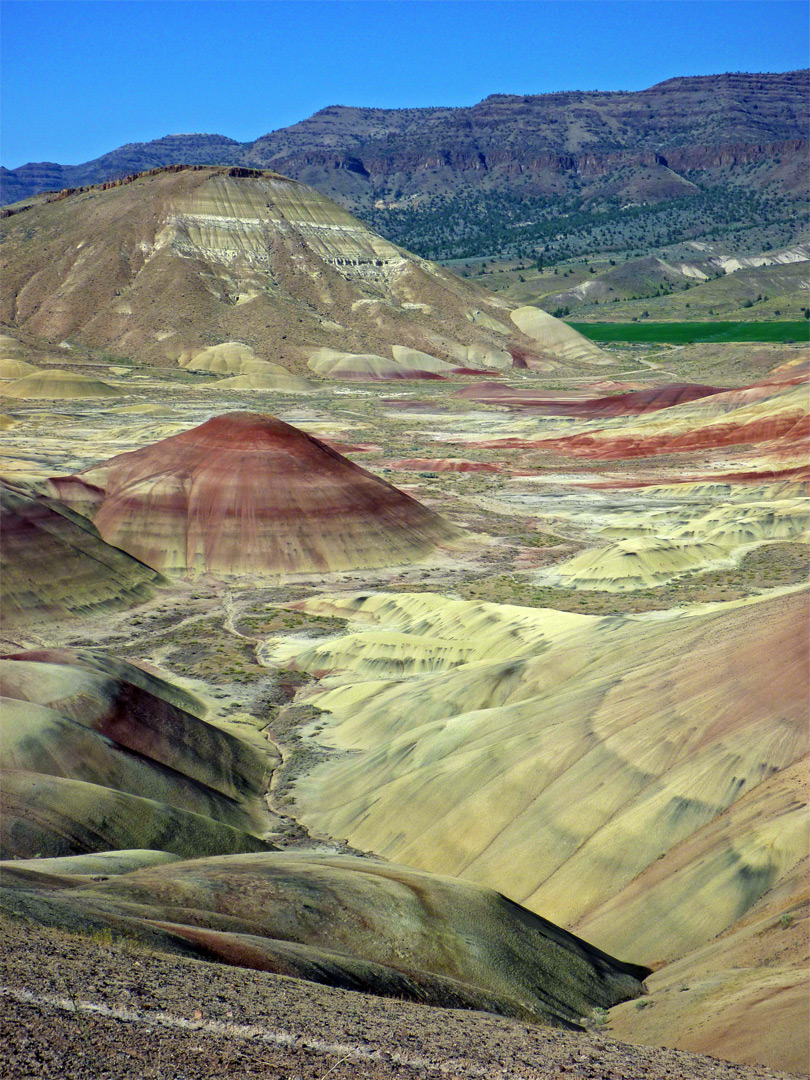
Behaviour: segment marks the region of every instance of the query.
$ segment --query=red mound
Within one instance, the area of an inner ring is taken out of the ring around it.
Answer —
[[[445,381],[445,376],[436,372],[426,371],[422,369],[410,368],[402,366],[400,371],[392,368],[386,368],[384,373],[378,374],[372,374],[368,370],[345,368],[341,367],[339,377],[341,381],[377,382],[430,380]]]
[[[379,453],[382,449],[381,445],[369,443],[344,443],[328,439],[322,439],[324,444],[340,454],[355,453]]]
[[[79,499],[85,496],[88,481],[103,490],[103,499],[93,519],[103,537],[154,567],[170,570],[266,573],[324,571],[397,564],[424,556],[439,542],[455,535],[452,527],[415,500],[346,459],[324,443],[272,417],[251,413],[230,413],[132,453],[120,455],[78,476],[56,480],[61,494],[68,501],[73,487]]]
[[[455,396],[487,404],[505,405],[511,408],[527,408],[535,410],[567,400],[581,401],[583,396],[579,393],[552,394],[547,391],[520,388],[487,381],[456,391]]]
[[[635,390],[625,393],[595,398],[584,398],[581,393],[552,393],[486,383],[458,391],[458,396],[486,403],[507,405],[513,408],[529,408],[546,415],[572,416],[591,418],[638,414],[663,409],[725,392],[725,388],[685,384],[672,384]]]
[[[438,401],[426,399],[417,399],[409,397],[401,397],[397,398],[380,398],[379,403],[386,406],[421,413],[425,412],[436,413],[446,413],[450,414],[452,411]]]
[[[476,400],[487,401],[490,394],[494,400],[499,400],[504,397],[522,399],[528,397],[533,399],[537,396],[534,392],[492,382],[483,382],[454,392],[456,396]],[[542,395],[547,400],[549,395]]]
[[[626,489],[660,485],[664,481],[667,485],[705,483],[721,484],[730,483],[750,483],[755,484],[802,481],[810,483],[810,465],[789,468],[691,474],[685,476],[667,477],[665,481],[660,476],[656,477],[612,480],[588,484],[584,486],[595,489]]]
[[[689,384],[669,384],[591,400],[569,406],[570,412],[575,415],[594,416],[615,416],[629,414],[639,414],[671,407],[724,392],[724,388]]]
[[[541,370],[549,370],[560,366],[559,361],[550,357],[546,357],[536,352],[524,348],[520,346],[509,347],[509,352],[512,357],[513,364],[511,365],[516,369],[530,369],[535,368]]]
[[[462,376],[480,376],[490,378],[504,378],[503,373],[497,372],[490,370],[485,370],[463,367],[456,367],[451,370],[450,374]]]
[[[650,412],[657,413],[690,402],[709,400],[684,411],[675,411],[650,423],[610,423],[600,430],[591,430],[556,438],[530,440],[513,438],[478,444],[483,448],[548,450],[598,460],[642,458],[672,453],[702,451],[756,444],[773,462],[804,453],[810,428],[803,377],[792,375],[777,381],[771,380],[736,389],[704,387],[687,384],[677,384],[600,399],[566,402],[550,409],[548,400],[538,411],[593,419],[618,417]],[[494,395],[503,389],[495,386]]]
[[[788,451],[791,447],[798,449],[810,438],[810,416],[781,415],[751,422],[746,424],[722,423],[707,425],[679,435],[664,433],[643,438],[617,436],[609,438],[585,434],[533,443],[531,445],[601,460],[609,460],[660,455],[674,452],[693,451],[771,442],[780,444],[774,450]]]

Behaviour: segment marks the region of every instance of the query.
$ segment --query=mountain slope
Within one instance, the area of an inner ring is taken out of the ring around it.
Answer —
[[[509,320],[510,304],[389,243],[315,190],[277,174],[239,168],[175,167],[147,173],[129,182],[86,189],[27,208],[3,220],[1,321],[56,344],[66,340],[159,364],[186,363],[195,351],[237,339],[258,355],[309,374],[304,364],[318,348],[337,346],[341,351],[391,355],[392,346],[407,346],[457,363],[500,367],[511,363],[509,351],[519,352],[523,362],[558,354],[552,340],[545,344],[523,334]],[[599,349],[577,336],[589,359],[605,360]]]
[[[680,224],[684,236],[697,216],[705,229],[707,206],[690,206],[717,187],[727,198],[709,199],[710,220],[720,225],[729,214],[728,190],[739,198],[761,192],[770,204],[775,196],[806,194],[808,71],[772,74],[739,73],[672,79],[639,92],[569,92],[541,95],[492,95],[472,107],[393,110],[331,106],[298,123],[243,144],[219,135],[174,135],[142,144],[129,144],[84,165],[30,164],[0,173],[4,203],[48,190],[99,182],[171,163],[240,164],[273,169],[310,184],[368,220],[389,237],[433,258],[495,253],[519,242],[551,244],[559,228],[538,231],[538,219],[592,210],[617,214],[625,203],[637,207],[686,200],[689,222]],[[506,200],[499,213],[477,202],[484,195]],[[549,197],[571,205],[548,207]]]

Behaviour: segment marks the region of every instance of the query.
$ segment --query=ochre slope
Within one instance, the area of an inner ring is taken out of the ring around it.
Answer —
[[[344,381],[372,381],[426,379],[441,379],[442,375],[435,371],[406,365],[394,359],[372,354],[357,354],[342,352],[329,348],[322,348],[313,353],[308,362],[308,367],[322,377]],[[447,365],[447,371],[453,370]]]
[[[388,857],[493,885],[545,916],[578,925],[657,862],[780,771],[789,768],[806,755],[807,602],[802,591],[746,603],[647,617],[599,619],[583,616],[576,633],[561,631],[558,614],[526,609],[537,625],[533,641],[513,636],[509,660],[470,659],[470,642],[499,644],[498,624],[470,630],[463,619],[433,621],[416,598],[397,597],[395,632],[413,641],[409,653],[432,658],[421,677],[401,643],[378,631],[307,650],[287,663],[337,674],[313,701],[323,710],[321,740],[355,754],[326,763],[296,785],[304,821]],[[695,876],[694,865],[673,866],[667,889],[691,898],[675,920],[631,921],[642,961],[677,956],[686,941],[693,947],[731,924],[803,856],[807,818],[784,807],[765,820],[740,817],[740,829],[717,840],[716,870]],[[594,939],[604,948],[626,940],[621,908],[593,924]],[[559,633],[543,637],[543,623],[551,617]],[[341,601],[314,610],[351,612]]]
[[[254,371],[249,373],[218,380],[214,383],[208,384],[203,388],[217,392],[223,389],[242,390],[270,391],[284,393],[311,393],[318,389],[318,384],[310,380],[297,376],[292,375],[284,371],[266,373]]]
[[[784,541],[806,542],[810,536],[810,510],[806,498],[797,493],[798,485],[787,485],[784,492],[767,492],[768,484],[752,486],[748,491],[738,491],[736,500],[718,490],[715,509],[705,510],[711,499],[711,491],[701,492],[701,485],[682,486],[683,504],[666,506],[666,488],[650,492],[650,504],[658,497],[665,505],[657,512],[637,512],[625,521],[619,518],[601,532],[608,542],[605,546],[590,548],[537,574],[537,579],[576,588],[616,592],[660,586],[683,575],[717,567],[733,567],[747,550]],[[696,498],[696,505],[686,505],[690,495]]]
[[[102,536],[156,568],[174,573],[203,572],[278,574],[392,565],[431,556],[437,545],[458,535],[448,523],[413,499],[354,464],[318,440],[274,418],[253,413],[231,413],[134,452],[118,456],[74,478],[56,478],[53,485],[62,498],[95,505],[91,515]]]
[[[34,206],[3,220],[1,321],[55,344],[67,339],[143,361],[164,364],[195,359],[214,342],[239,344],[298,373],[315,348],[335,346],[352,353],[388,355],[392,344],[425,351],[449,362],[479,367],[482,357],[509,367],[513,354],[536,359],[537,345],[509,321],[509,304],[471,283],[390,243],[315,190],[271,172],[221,167],[172,168],[105,189],[95,188]],[[566,345],[561,353],[550,339],[543,344],[545,363],[555,369],[580,363],[569,341],[577,340],[589,361],[610,359],[569,328],[558,329]]]
[[[730,929],[711,942],[657,971],[648,981],[650,1007],[642,1009],[618,1007],[610,1014],[611,1030],[627,1041],[658,1046],[672,1046],[751,1064],[767,1063],[770,1067],[804,1075],[810,1070],[810,996],[807,985],[808,895],[808,861],[807,856]],[[804,786],[808,769],[803,762]]]
[[[108,850],[144,847],[171,852],[185,859],[233,852],[267,851],[273,846],[252,833],[212,818],[161,802],[83,781],[23,770],[2,770],[0,787],[0,853],[4,859],[31,859],[37,856],[62,857]]]
[[[36,373],[39,369],[32,365],[22,360],[9,357],[0,358],[0,379],[7,380],[18,380],[28,375]]]
[[[55,369],[33,371],[0,388],[0,394],[8,398],[35,399],[105,398],[121,396],[122,391],[98,379],[77,373]]]
[[[512,321],[522,332],[534,342],[540,354],[556,357],[570,361],[600,364],[612,364],[611,358],[592,342],[561,320],[555,318],[540,308],[529,306],[523,306],[510,313]]]
[[[238,375],[256,372],[265,373],[286,371],[279,365],[259,359],[251,348],[241,342],[229,341],[205,348],[190,348],[183,351],[178,358],[178,363],[188,370],[198,372]]]
[[[0,483],[0,505],[3,517],[3,540],[0,550],[2,616],[6,627],[19,626],[51,616],[82,616],[91,611],[114,610],[146,601],[153,595],[155,586],[163,581],[159,574],[123,551],[104,542],[92,524],[57,501],[28,495]]]

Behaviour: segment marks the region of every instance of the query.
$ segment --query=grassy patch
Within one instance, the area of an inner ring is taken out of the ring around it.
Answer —
[[[794,321],[752,322],[730,322],[710,321],[690,322],[584,323],[567,322],[570,326],[592,340],[602,342],[618,342],[684,344],[699,342],[752,342],[775,343],[806,342],[810,333],[810,326],[806,320]]]

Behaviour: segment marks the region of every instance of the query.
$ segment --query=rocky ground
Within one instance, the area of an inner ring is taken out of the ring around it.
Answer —
[[[637,1047],[617,1041],[598,1026],[583,1034],[530,1026],[479,1013],[432,1008],[332,989],[288,978],[189,959],[161,957],[124,942],[68,934],[7,917],[0,922],[0,992],[2,996],[0,1077],[57,1080],[196,1080],[209,1077],[260,1078],[267,1080],[339,1080],[433,1077],[494,1080],[548,1080],[580,1076],[600,1080],[639,1080],[653,1077],[674,1080],[744,1080],[787,1075],[676,1051]]]

